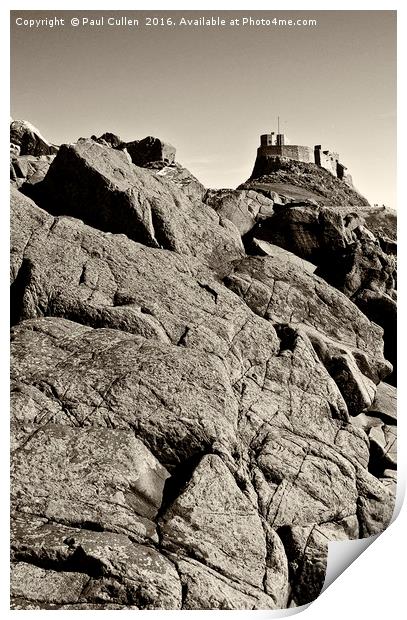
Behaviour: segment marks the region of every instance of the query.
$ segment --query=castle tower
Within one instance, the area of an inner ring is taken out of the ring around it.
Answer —
[[[260,142],[261,146],[266,146],[264,147],[273,146],[273,137],[275,134],[275,132],[271,132],[268,134],[264,134],[260,136]]]
[[[260,135],[260,145],[257,150],[257,155],[255,165],[252,173],[252,177],[257,178],[274,170],[280,158],[290,159],[299,162],[316,164],[328,171],[334,176],[344,181],[352,187],[352,179],[346,168],[340,161],[339,154],[325,149],[320,144],[313,147],[302,145],[289,145],[286,135],[280,132],[279,127],[277,133],[273,132]]]

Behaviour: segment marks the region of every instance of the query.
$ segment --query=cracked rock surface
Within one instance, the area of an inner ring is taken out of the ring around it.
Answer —
[[[374,232],[352,233],[339,212],[320,207],[294,207],[251,190],[207,190],[159,147],[156,161],[137,167],[119,137],[106,135],[60,147],[44,177],[11,189],[11,354],[11,512],[11,604],[14,609],[108,610],[113,609],[253,610],[292,607],[312,601],[320,593],[325,577],[328,541],[366,537],[382,531],[392,518],[396,486],[396,388],[386,382],[391,372],[383,336],[390,331],[358,302],[367,291],[394,298],[388,259],[381,260],[382,274],[371,262],[381,256]],[[364,261],[352,263],[353,275],[334,283],[321,269],[322,248],[344,249],[355,242]],[[273,227],[283,208],[295,234],[289,245]],[[312,223],[312,234],[302,232],[305,214]],[[349,287],[360,275],[363,286],[352,292]],[[290,212],[298,219],[293,229]]]

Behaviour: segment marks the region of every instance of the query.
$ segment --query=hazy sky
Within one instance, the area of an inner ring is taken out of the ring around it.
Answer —
[[[11,114],[13,118],[30,120],[51,143],[73,142],[79,137],[111,131],[128,140],[154,135],[172,143],[177,149],[177,160],[188,168],[208,187],[235,187],[250,176],[260,135],[276,128],[277,114],[284,122],[284,129],[292,144],[321,144],[340,153],[342,160],[350,169],[356,186],[372,201],[395,207],[396,139],[396,13],[392,11],[303,11],[265,12],[248,10],[239,12],[192,11],[140,12],[16,11],[12,13],[11,60]],[[96,17],[122,15],[139,18],[141,24],[147,14],[175,18],[216,15],[228,19],[236,17],[289,18],[318,19],[318,27],[146,27],[73,27],[68,23],[73,16]],[[15,26],[16,17],[31,18],[65,16],[66,26],[59,28],[28,28]]]

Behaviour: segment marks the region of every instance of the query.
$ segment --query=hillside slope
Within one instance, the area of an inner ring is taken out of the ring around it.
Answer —
[[[267,156],[267,162],[263,163],[257,159],[252,175],[246,182],[239,186],[239,189],[252,189],[268,195],[269,192],[275,192],[286,199],[298,201],[308,199],[316,200],[320,205],[335,205],[340,206],[349,205],[362,206],[369,205],[368,201],[352,187],[345,182],[339,179],[323,168],[313,163],[304,163],[281,157],[272,158]]]

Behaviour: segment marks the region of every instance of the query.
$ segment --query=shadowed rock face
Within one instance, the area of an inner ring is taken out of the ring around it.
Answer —
[[[40,205],[55,215],[69,215],[81,218],[87,223],[101,230],[125,234],[132,239],[153,247],[159,247],[194,256],[198,256],[212,265],[221,267],[222,263],[242,255],[243,249],[238,232],[229,220],[220,218],[206,204],[197,209],[181,189],[164,178],[132,164],[128,154],[97,143],[92,140],[83,140],[74,145],[62,145],[43,182],[31,187],[29,193]]]
[[[17,188],[21,188],[24,184],[26,186],[35,184],[43,180],[55,155],[42,155],[37,157],[30,155],[12,155],[10,162],[10,178]]]
[[[34,156],[53,155],[58,151],[58,147],[47,142],[35,127],[26,121],[15,120],[10,123],[10,144],[18,148],[18,155],[29,155]]]
[[[246,237],[245,244],[251,253],[258,253],[254,240],[261,240],[279,246],[316,265],[316,273],[345,294],[374,322],[384,329],[385,355],[396,369],[396,269],[396,244],[394,240],[394,215],[388,211],[377,210],[370,215],[366,215],[366,207],[359,212],[359,208],[345,209],[325,207],[314,204],[275,206],[272,216],[257,223]],[[389,234],[393,239],[382,236],[385,216],[389,221]],[[395,383],[396,371],[388,381]],[[373,234],[367,225],[371,225],[376,234]]]
[[[134,164],[138,166],[143,166],[147,165],[151,162],[161,161],[168,164],[175,162],[175,149],[172,145],[165,143],[159,139],[150,136],[140,140],[126,143],[126,148]]]
[[[395,490],[395,389],[382,382],[392,369],[383,353],[383,330],[356,306],[348,290],[342,292],[314,273],[304,258],[316,258],[315,247],[343,248],[354,241],[338,213],[313,226],[311,252],[305,257],[297,250],[305,236],[297,227],[296,246],[279,251],[256,235],[260,220],[271,226],[281,205],[276,196],[266,199],[251,191],[206,191],[185,169],[174,163],[140,169],[131,162],[118,137],[108,134],[61,147],[44,180],[32,185],[31,192],[43,209],[14,187],[11,191],[12,405],[12,607],[18,609],[276,609],[308,603],[320,593],[325,577],[327,541],[365,537],[384,530],[392,515]],[[265,256],[246,256],[239,235],[252,235]],[[387,266],[383,262],[384,275],[376,271],[375,282],[387,282]],[[368,262],[365,236],[359,250]]]

